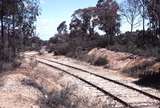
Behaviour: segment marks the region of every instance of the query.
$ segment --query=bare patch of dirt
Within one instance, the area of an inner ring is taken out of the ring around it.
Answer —
[[[31,58],[25,58],[22,62],[24,63],[18,68],[12,71],[7,71],[3,73],[0,74],[0,107],[5,108],[55,108],[53,107],[60,108],[94,108],[113,107],[117,105],[115,101],[114,101],[109,97],[100,97],[98,96],[103,94],[98,94],[93,90],[95,89],[91,89],[81,82],[77,81],[78,80],[74,78],[63,74],[63,73],[56,70],[52,68],[50,68],[44,65],[37,63],[34,58],[30,59]]]
[[[12,71],[16,73],[14,74],[7,74],[2,77],[1,76],[1,80],[0,93],[0,107],[5,108],[22,108],[31,108],[36,107],[38,108],[40,103],[39,100],[39,98],[42,98],[43,96],[42,92],[38,89],[32,86],[28,86],[23,84],[21,80],[30,79],[29,77],[23,74],[22,75],[23,71],[25,74],[26,70],[21,69],[17,69],[19,70]],[[21,71],[22,73],[20,73]]]
[[[31,77],[33,74],[34,73],[33,68],[29,63],[30,61],[31,60],[28,59],[24,60],[22,65],[18,68],[11,71],[8,71],[0,73],[0,107],[3,108],[41,108],[41,106],[43,106],[42,108],[48,108],[47,105],[45,105],[41,99],[44,98],[45,98],[45,92],[43,88],[43,86],[36,82],[36,80],[32,77]]]

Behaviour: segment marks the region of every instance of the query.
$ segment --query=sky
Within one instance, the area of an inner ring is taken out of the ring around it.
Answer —
[[[71,16],[75,10],[82,8],[90,7],[91,6],[95,6],[98,0],[40,0],[41,15],[38,18],[36,25],[37,29],[36,31],[39,37],[44,40],[47,40],[55,34],[57,33],[57,29],[56,29],[59,24],[63,21],[67,21],[67,23],[69,23],[71,19]],[[129,28],[128,25],[125,25],[123,24],[122,28],[121,26],[122,31],[128,30],[125,28]],[[119,2],[123,0],[117,0]],[[123,23],[125,22],[121,22]]]

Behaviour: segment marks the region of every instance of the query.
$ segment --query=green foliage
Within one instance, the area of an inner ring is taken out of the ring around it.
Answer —
[[[24,47],[27,40],[28,41],[34,35],[35,26],[34,22],[36,21],[37,17],[39,14],[39,1],[37,0],[1,0],[0,5],[0,19],[1,27],[0,32],[1,30],[0,39],[0,44],[1,42],[0,49],[0,60],[6,61],[10,61],[10,59],[14,59],[17,55],[20,50],[25,48]]]
[[[94,65],[98,66],[102,66],[107,64],[108,62],[106,59],[106,58],[99,57],[98,59],[94,61]]]
[[[160,8],[160,4],[159,0],[144,0],[146,1],[145,4],[147,7],[148,14],[151,28],[154,30],[155,30],[156,35],[157,34],[160,34],[160,10],[159,12]]]
[[[71,52],[68,50],[71,50],[72,52],[76,52],[76,48],[81,47],[88,50],[97,47],[105,47],[118,51],[122,51],[134,53],[138,53],[138,54],[143,52],[142,50],[154,49],[157,56],[158,52],[157,47],[159,47],[160,43],[160,39],[159,34],[160,36],[159,10],[158,12],[159,6],[159,2],[156,0],[124,0],[122,7],[120,8],[119,4],[114,0],[98,0],[96,6],[84,8],[82,9],[78,9],[72,14],[72,18],[70,23],[69,26],[69,30],[71,31],[67,31],[67,26],[65,21],[62,22],[57,28],[58,34],[57,34],[49,40],[48,46],[50,52],[55,50],[57,51],[64,51],[66,52],[65,48],[67,48],[67,52]],[[123,34],[120,34],[121,18],[121,16],[125,16],[126,19],[131,26],[131,32],[127,32]],[[137,25],[140,26],[140,24],[143,24],[143,30],[134,32],[133,30]],[[148,30],[145,30],[146,25],[145,21],[148,17],[149,23]],[[105,34],[101,35],[97,31],[97,29],[103,32]],[[66,47],[57,47],[61,45],[60,44],[64,45],[64,43],[68,46]],[[60,50],[56,50],[57,48]],[[154,51],[148,50],[152,52]],[[58,46],[55,45],[58,44]]]
[[[92,36],[95,34],[95,28],[98,27],[98,28],[106,33],[106,37],[107,35],[110,39],[110,41],[112,41],[112,37],[120,32],[119,28],[120,26],[120,17],[118,13],[119,7],[117,3],[115,1],[111,0],[100,0],[102,1],[98,1],[97,6],[93,7],[83,8],[85,9],[80,9],[76,10],[72,16],[72,19],[70,24],[70,28],[71,32],[76,31],[83,31],[83,32]]]
[[[58,33],[60,34],[67,33],[67,28],[66,21],[64,21],[61,23],[60,24],[57,28]]]

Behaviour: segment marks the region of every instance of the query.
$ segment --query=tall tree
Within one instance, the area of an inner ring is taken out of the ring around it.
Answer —
[[[139,11],[142,18],[143,31],[143,35],[144,35],[145,29],[145,20],[146,20],[148,16],[147,12],[148,13],[146,4],[146,0],[138,0],[138,5],[136,6],[139,6]]]
[[[97,9],[98,15],[97,19],[98,17],[98,22],[99,28],[105,32],[108,37],[109,35],[109,43],[112,43],[113,41],[113,36],[121,31],[119,30],[120,26],[120,15],[118,14],[119,8],[119,6],[116,1],[112,0],[99,0],[97,4]]]
[[[57,28],[58,33],[60,34],[67,33],[67,28],[66,21],[62,21],[64,22],[61,22]]]
[[[90,7],[88,8],[80,9],[76,10],[72,16],[71,26],[73,27],[73,25],[75,25],[79,26],[80,31],[81,29],[84,33],[88,33],[91,35],[89,36],[94,35],[94,28],[93,17],[95,16],[95,12],[94,12],[96,9],[96,7]]]
[[[139,19],[140,15],[139,6],[138,7],[139,3],[139,0],[125,0],[122,4],[121,8],[121,12],[122,16],[124,16],[125,17],[127,22],[130,24],[131,32],[132,32],[134,27],[140,24],[140,20]]]
[[[3,59],[3,56],[2,57],[1,55],[3,55],[3,50],[4,48],[3,49],[4,39],[4,0],[1,0],[0,5],[0,15],[1,29],[1,41],[0,48],[0,59]]]
[[[1,32],[0,36],[1,36],[0,40],[1,42],[0,47],[1,45],[0,52],[0,56],[1,56],[0,60],[2,60],[2,58],[5,60],[9,58],[14,58],[16,57],[16,53],[20,45],[19,44],[21,40],[19,39],[23,36],[27,36],[26,37],[32,36],[33,32],[34,32],[35,26],[34,22],[35,22],[37,17],[39,14],[39,4],[38,0],[1,0],[0,3],[0,12]],[[11,50],[11,54],[10,52]]]
[[[96,26],[97,27],[101,30],[104,31],[109,38],[109,42],[112,43],[113,39],[112,39],[114,35],[118,34],[120,32],[119,27],[120,29],[120,17],[118,13],[119,7],[117,3],[113,0],[99,0],[96,7],[92,7],[81,9],[76,10],[72,16],[72,19],[70,25],[70,29],[71,31],[75,30],[84,31],[82,32],[90,35],[90,36],[94,35],[95,31]]]
[[[158,0],[146,0],[146,3],[148,11],[149,18],[150,22],[152,25],[151,26],[155,31],[156,35],[158,32],[160,35],[160,10],[159,12],[160,8],[160,1]]]

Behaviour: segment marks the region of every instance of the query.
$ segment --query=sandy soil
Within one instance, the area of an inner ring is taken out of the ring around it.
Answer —
[[[26,79],[30,79],[29,77],[21,73],[22,72],[24,73],[30,70],[19,69],[12,72],[16,74],[11,74],[5,75],[1,78],[0,95],[0,107],[3,108],[39,108],[39,99],[43,97],[43,95],[40,90],[31,86],[29,86],[25,85],[21,82]]]
[[[74,101],[79,101],[83,102],[85,98],[89,100],[85,100],[86,103],[82,103],[85,104],[90,103],[90,107],[92,108],[93,103],[94,104],[98,104],[94,108],[100,108],[100,106],[98,107],[99,103],[94,103],[92,102],[100,102],[95,99],[101,100],[100,101],[101,105],[108,100],[109,100],[109,104],[112,100],[108,98],[107,99],[95,98],[102,94],[97,94],[94,90],[91,92],[92,89],[83,83],[67,75],[64,75],[63,73],[56,70],[43,65],[39,64],[33,59],[25,58],[27,59],[24,59],[23,63],[20,68],[11,71],[0,73],[0,108],[51,108],[47,105],[49,101],[50,103],[49,97],[53,95],[55,96],[56,95],[64,92],[64,88],[69,84],[72,85],[76,85],[77,90],[73,92],[75,92],[76,96],[77,94],[81,97]],[[152,58],[146,59],[141,57],[128,54],[120,53],[116,53],[111,51],[101,50],[94,49],[94,50],[88,53],[88,55],[96,55],[96,57],[102,56],[106,57],[110,64],[111,68],[111,69],[106,68],[102,67],[93,66],[85,62],[62,56],[53,56],[53,54],[47,54],[40,56],[43,57],[52,58],[65,63],[85,69],[96,72],[104,76],[112,77],[113,79],[122,81],[122,82],[130,84],[137,87],[137,86],[132,83],[134,81],[138,79],[124,76],[120,74],[119,75],[119,70],[121,70],[127,68],[132,68],[133,64],[138,65],[138,64],[142,64],[146,62],[151,62],[156,58]],[[33,56],[37,55],[37,52],[27,52],[26,55],[29,56]],[[55,106],[61,108],[67,104],[62,99],[61,99],[60,104],[64,104],[61,106]],[[150,91],[147,92],[153,91],[153,93],[157,93],[158,92],[152,89],[143,87],[142,89],[146,89]],[[157,69],[158,66],[159,68],[159,63],[155,63],[152,67]],[[56,101],[52,102],[52,104]],[[90,100],[91,102],[87,101]],[[53,94],[51,95],[48,94]]]
[[[47,106],[45,106],[41,100],[42,99],[45,97],[43,92],[40,88],[40,87],[33,85],[36,84],[38,85],[35,81],[31,76],[34,72],[32,68],[28,63],[24,62],[23,63],[20,68],[18,68],[11,71],[4,72],[0,73],[0,108],[39,108],[42,106],[44,106],[44,108],[47,108]]]
[[[104,95],[99,93],[97,94],[95,89],[91,89],[91,87],[72,77],[68,75],[64,75],[63,73],[52,68],[41,64],[36,64],[34,60],[33,61],[27,58],[26,58],[20,68],[16,69],[12,71],[5,72],[0,74],[0,108],[71,108],[71,106],[79,106],[76,108],[83,108],[81,107],[92,108],[102,108],[102,106],[106,104],[106,99],[109,104],[111,103],[111,99],[107,98],[106,97],[102,99],[97,95]]]

